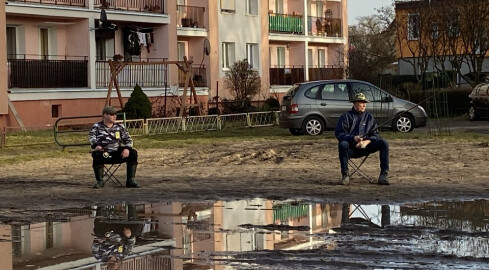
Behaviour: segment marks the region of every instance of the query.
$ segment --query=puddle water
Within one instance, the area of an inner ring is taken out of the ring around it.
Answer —
[[[297,201],[254,200],[204,202],[194,203],[166,202],[136,205],[127,204],[47,211],[0,211],[0,253],[1,269],[224,269],[387,269],[411,268],[424,269],[489,269],[489,201],[483,200],[456,202],[431,202],[419,204],[393,205],[372,205],[309,203]]]

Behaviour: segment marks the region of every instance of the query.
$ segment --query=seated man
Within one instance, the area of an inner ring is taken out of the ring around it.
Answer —
[[[127,228],[124,228],[121,234],[111,231],[106,232],[103,237],[96,236],[96,237],[93,241],[91,249],[92,249],[92,254],[96,259],[107,263],[107,269],[119,269],[121,263],[123,259],[131,253],[134,246],[136,242],[135,236],[132,235],[131,229]]]
[[[139,187],[138,183],[135,180],[135,175],[137,167],[138,152],[131,147],[133,143],[132,139],[126,130],[123,124],[116,123],[116,110],[113,106],[108,106],[103,109],[103,116],[102,121],[94,124],[89,133],[89,139],[92,148],[93,168],[95,174],[96,182],[93,188],[104,188],[104,183],[103,179],[104,173],[104,164],[113,164],[126,162],[127,166],[127,170],[126,187],[133,188]]]
[[[353,100],[353,108],[341,116],[337,124],[335,131],[335,135],[339,142],[338,146],[342,177],[341,183],[348,186],[349,180],[348,161],[349,157],[360,157],[368,155],[375,152],[380,151],[380,175],[377,182],[382,185],[389,185],[388,179],[389,161],[389,150],[387,141],[378,136],[377,123],[371,114],[365,111],[368,101],[363,93],[357,93]]]

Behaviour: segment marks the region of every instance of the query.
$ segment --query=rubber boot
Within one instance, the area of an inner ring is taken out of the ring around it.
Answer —
[[[128,163],[127,166],[127,172],[126,183],[126,187],[131,188],[136,188],[140,187],[136,181],[135,180],[135,176],[137,168],[137,163]]]
[[[349,173],[347,172],[343,173],[342,172],[342,176],[341,183],[343,185],[348,185],[349,183],[350,178],[349,177]]]
[[[98,166],[93,166],[96,182],[93,187],[93,188],[97,189],[102,188],[104,187],[105,183],[103,179],[104,175],[104,166],[102,165],[96,165]]]

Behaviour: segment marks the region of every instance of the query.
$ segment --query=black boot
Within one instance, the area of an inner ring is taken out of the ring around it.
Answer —
[[[105,183],[103,179],[104,175],[104,166],[102,165],[94,165],[93,168],[96,180],[96,182],[93,187],[97,189],[102,188],[104,187]]]
[[[131,188],[136,188],[140,187],[136,181],[135,180],[135,176],[137,167],[137,163],[127,163],[127,172],[126,183],[126,187]]]

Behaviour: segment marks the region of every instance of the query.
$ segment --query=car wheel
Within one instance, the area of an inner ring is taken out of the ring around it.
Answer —
[[[319,118],[315,116],[314,116],[307,118],[303,123],[302,128],[302,132],[305,134],[315,136],[320,135],[322,134],[324,130],[324,126],[323,121]]]
[[[476,111],[474,106],[470,106],[468,112],[468,116],[470,121],[474,121],[478,119],[476,115]]]
[[[293,128],[289,128],[290,133],[295,136],[298,136],[303,135],[302,129]]]
[[[393,131],[404,132],[402,133],[411,132],[414,128],[414,122],[411,116],[407,115],[401,115],[395,120],[393,129],[395,130]]]

